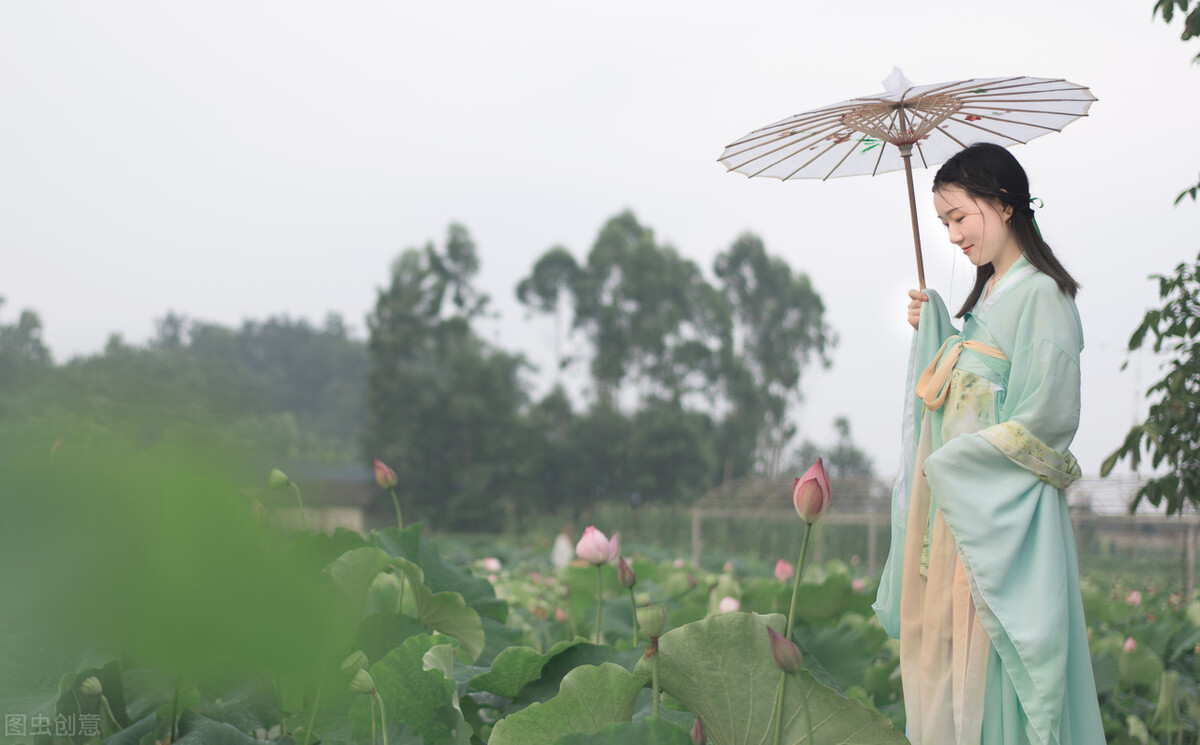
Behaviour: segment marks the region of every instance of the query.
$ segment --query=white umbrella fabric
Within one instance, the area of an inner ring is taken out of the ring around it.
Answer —
[[[909,82],[897,67],[884,83],[885,93],[856,98],[798,114],[753,131],[726,147],[719,160],[730,170],[752,177],[824,179],[905,169],[920,288],[925,286],[911,169],[913,153],[925,167],[941,163],[966,146],[983,141],[1009,146],[1059,130],[1084,115],[1096,99],[1087,88],[1061,79],[1022,77],[972,79],[918,86]]]

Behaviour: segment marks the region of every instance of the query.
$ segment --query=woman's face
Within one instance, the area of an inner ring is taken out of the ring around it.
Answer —
[[[950,242],[959,247],[975,267],[992,263],[998,272],[1005,271],[1021,254],[1006,222],[1012,211],[1011,207],[990,200],[973,198],[961,187],[955,184],[947,184],[934,192],[934,203],[939,219],[947,229]]]

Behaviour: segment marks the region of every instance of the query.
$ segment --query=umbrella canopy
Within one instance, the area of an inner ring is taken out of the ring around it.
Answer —
[[[966,146],[983,141],[1006,145],[1018,144],[1058,130],[1086,114],[1096,98],[1085,87],[1060,79],[1021,77],[974,79],[915,86],[897,68],[885,82],[886,92],[853,99],[798,114],[753,131],[726,147],[719,160],[730,170],[754,177],[827,179],[833,177],[881,173],[905,168],[920,286],[925,288],[911,172],[912,154],[925,167],[941,163]]]

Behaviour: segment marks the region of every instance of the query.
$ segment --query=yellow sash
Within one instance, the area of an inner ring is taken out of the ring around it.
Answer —
[[[915,389],[916,394],[922,399],[929,410],[936,411],[944,404],[948,391],[949,377],[959,358],[962,347],[997,359],[1006,360],[1006,355],[999,349],[974,340],[963,340],[961,336],[952,336],[945,341],[931,362],[918,379]]]

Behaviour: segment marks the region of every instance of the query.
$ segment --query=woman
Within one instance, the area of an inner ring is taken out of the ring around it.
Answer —
[[[916,330],[910,361],[903,466],[893,497],[892,545],[874,608],[891,635],[900,637],[900,661],[909,737],[915,744],[1018,743],[1092,744],[1105,742],[1096,696],[1079,587],[1075,542],[1063,489],[1081,474],[1068,449],[1078,426],[1082,330],[1073,298],[1078,287],[1040,235],[1033,217],[1027,175],[1011,153],[999,145],[977,144],[960,151],[940,168],[934,179],[934,205],[950,239],[977,268],[974,287],[956,318],[962,319],[960,332],[937,293],[910,291],[909,320]]]

